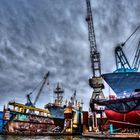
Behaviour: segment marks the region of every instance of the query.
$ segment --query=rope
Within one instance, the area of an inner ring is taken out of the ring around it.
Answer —
[[[126,40],[124,43],[124,44],[132,37],[130,36],[134,36],[132,35],[136,33],[135,32],[140,28],[140,24],[134,31]]]

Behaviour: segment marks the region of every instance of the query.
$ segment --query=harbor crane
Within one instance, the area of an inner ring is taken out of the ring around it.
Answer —
[[[100,54],[97,49],[96,40],[96,38],[94,28],[92,13],[90,0],[86,0],[87,10],[86,23],[87,21],[88,27],[88,37],[90,45],[90,56],[92,72],[93,75],[92,78],[89,79],[89,84],[93,90],[92,96],[90,100],[90,106],[91,110],[93,113],[93,127],[96,128],[97,128],[97,124],[96,113],[97,110],[95,106],[96,106],[95,101],[97,100],[104,99],[104,95],[102,91],[102,90],[104,87],[103,81],[101,75],[101,67],[100,58]]]
[[[108,100],[103,100],[105,99],[104,95],[102,91],[104,87],[103,81],[101,73],[100,53],[98,51],[96,43],[96,38],[94,28],[92,13],[91,7],[90,0],[86,0],[87,9],[87,13],[86,20],[88,24],[88,32],[90,47],[90,55],[92,72],[93,76],[89,80],[89,84],[93,89],[92,98],[91,96],[90,103],[90,107],[93,114],[93,127],[97,128],[97,122],[96,115],[99,111],[102,116],[103,109],[101,109],[101,110],[96,107],[96,105],[103,106],[105,106],[112,110],[116,112],[123,113],[127,113],[133,110],[139,105],[140,97],[135,97],[133,96],[127,99],[117,99],[112,101]],[[126,43],[131,37],[140,27],[139,25],[134,32],[129,36],[125,42],[120,45],[118,45],[115,49],[116,65],[118,69],[115,72],[119,71],[124,69],[124,73],[127,70],[131,72],[134,71],[134,72],[138,71],[138,69],[140,65],[140,39],[138,43],[138,44],[134,58],[132,65],[132,67],[130,64],[125,55],[123,51],[123,45],[124,47]],[[127,108],[127,110],[124,109],[122,110],[117,109],[121,106],[123,107],[121,108]],[[138,90],[140,89],[135,89]]]
[[[138,26],[134,31],[127,39],[124,43],[122,43],[115,48],[115,54],[116,66],[117,70],[116,72],[120,71],[118,70],[123,70],[125,73],[128,69],[134,71],[138,71],[140,64],[140,40],[139,40],[137,48],[135,54],[132,64],[131,66],[126,56],[125,55],[124,50],[123,52],[123,48],[128,40],[140,29],[140,26]]]
[[[36,104],[43,89],[49,75],[49,72],[47,72],[44,77],[43,81],[40,82],[42,83],[40,88],[35,98],[34,102],[31,101],[31,96],[30,98],[31,95],[38,86],[36,87],[35,88],[33,91],[26,95],[27,99],[27,103],[26,104],[27,106],[31,106],[35,107]],[[39,85],[40,85],[40,84],[39,83]]]
[[[101,69],[100,58],[100,54],[97,49],[95,33],[94,29],[92,13],[91,8],[90,0],[86,0],[87,8],[87,13],[86,20],[88,24],[88,32],[90,47],[90,56],[92,72],[93,75],[92,78],[89,79],[89,84],[93,89],[94,90],[92,96],[91,102],[92,104],[92,99],[97,99],[104,98],[104,96],[102,90],[104,87],[103,81],[101,75]],[[93,109],[94,111],[94,108]]]

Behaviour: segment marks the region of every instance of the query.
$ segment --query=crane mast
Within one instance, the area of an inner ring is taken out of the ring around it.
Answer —
[[[91,7],[90,0],[86,0],[87,10],[87,14],[86,19],[88,26],[88,34],[90,46],[90,53],[91,65],[93,76],[90,80],[89,78],[89,84],[94,90],[92,95],[92,99],[95,99],[104,98],[104,96],[102,92],[102,90],[104,87],[103,82],[101,76],[101,69],[100,58],[100,54],[97,49],[96,40],[94,28],[92,13]]]
[[[90,0],[86,0],[87,8],[87,15],[86,20],[88,24],[88,33],[90,45],[90,52],[91,62],[93,77],[98,76],[102,75],[101,74],[100,59],[100,55],[98,51],[97,52],[96,40],[94,28],[92,14]]]
[[[87,14],[86,19],[88,26],[88,37],[90,45],[90,56],[91,62],[92,74],[93,74],[92,78],[89,79],[89,84],[93,90],[92,96],[90,100],[90,107],[93,114],[92,119],[93,123],[92,126],[94,130],[97,130],[98,128],[97,124],[97,120],[96,115],[98,111],[98,108],[96,106],[96,101],[104,98],[104,96],[102,90],[104,87],[103,81],[101,75],[101,69],[100,58],[100,54],[97,49],[95,33],[94,28],[92,13],[91,7],[90,0],[86,0],[87,10]],[[102,117],[102,113],[101,111],[101,115]]]

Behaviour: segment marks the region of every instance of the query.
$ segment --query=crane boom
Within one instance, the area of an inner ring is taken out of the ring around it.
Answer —
[[[119,45],[115,48],[115,52],[116,66],[117,69],[116,72],[121,71],[119,70],[126,72],[127,69],[132,70],[133,72],[133,70],[137,71],[140,65],[140,40],[138,44],[138,45],[133,61],[132,65],[131,66],[128,60],[123,51],[123,48],[128,40],[140,29],[140,27],[139,25],[126,40],[125,42]]]
[[[44,77],[43,83],[42,84],[37,95],[33,104],[35,106],[36,103],[42,91],[47,79],[49,75],[49,73],[48,71]]]
[[[87,10],[87,14],[86,19],[88,26],[88,34],[90,46],[90,56],[92,68],[93,76],[90,80],[89,78],[89,84],[94,90],[92,95],[92,99],[96,99],[97,97],[99,100],[99,95],[102,98],[104,98],[102,91],[102,90],[104,87],[103,82],[101,76],[101,72],[100,59],[100,55],[97,49],[96,40],[94,28],[92,13],[91,7],[90,0],[86,0]]]
[[[86,0],[87,8],[87,15],[86,20],[88,24],[88,34],[90,45],[90,54],[91,62],[93,77],[98,76],[102,75],[101,74],[100,58],[100,55],[98,51],[97,52],[96,39],[94,28],[92,13],[91,7],[90,0]]]
[[[132,69],[131,68],[131,67],[128,60],[127,59],[124,53],[122,47],[123,49],[124,43],[122,43],[122,44],[117,46],[115,49],[115,53],[116,65],[117,69],[122,68],[123,68],[125,72],[126,68]]]

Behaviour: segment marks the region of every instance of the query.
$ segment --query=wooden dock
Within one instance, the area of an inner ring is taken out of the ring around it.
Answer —
[[[97,138],[100,139],[98,138],[103,139],[140,139],[140,133],[119,133],[107,134],[103,134],[90,132],[86,132],[86,133],[81,134],[85,137]]]

